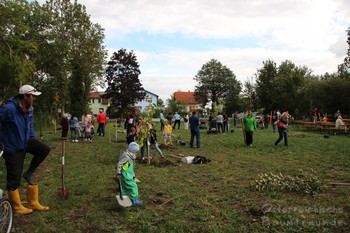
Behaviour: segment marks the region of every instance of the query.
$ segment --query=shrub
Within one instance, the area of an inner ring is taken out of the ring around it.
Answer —
[[[270,174],[264,173],[260,173],[257,179],[251,184],[251,188],[258,191],[287,191],[294,192],[311,195],[314,195],[323,191],[327,188],[327,185],[317,176],[313,170],[310,172],[306,172],[300,169],[301,174],[297,176],[283,175],[281,173],[277,174],[269,173]]]

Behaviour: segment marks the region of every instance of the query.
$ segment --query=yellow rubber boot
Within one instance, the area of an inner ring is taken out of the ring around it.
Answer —
[[[27,193],[28,207],[32,209],[33,210],[45,211],[49,210],[49,207],[47,206],[43,206],[39,203],[38,198],[38,185],[28,185],[27,188]]]
[[[10,200],[13,207],[14,213],[19,214],[28,214],[33,212],[33,210],[25,207],[22,204],[20,199],[19,190],[17,189],[13,191],[9,191],[9,200]]]

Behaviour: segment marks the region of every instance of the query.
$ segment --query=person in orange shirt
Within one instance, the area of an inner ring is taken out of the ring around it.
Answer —
[[[98,123],[98,127],[97,132],[100,137],[102,135],[104,138],[105,134],[105,127],[107,123],[107,119],[106,114],[102,111],[104,110],[100,110],[98,115],[96,119]]]

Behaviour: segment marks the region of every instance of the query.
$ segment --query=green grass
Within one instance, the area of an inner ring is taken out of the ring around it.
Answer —
[[[49,156],[37,171],[34,178],[39,181],[40,200],[43,204],[51,206],[48,212],[35,212],[26,216],[14,215],[14,232],[165,232],[346,232],[350,232],[350,187],[339,187],[334,190],[330,189],[313,196],[292,192],[265,191],[259,192],[251,189],[250,185],[260,173],[281,173],[285,175],[299,175],[299,169],[306,171],[314,170],[317,176],[326,182],[349,182],[350,166],[350,145],[348,136],[332,136],[328,139],[323,138],[322,134],[295,131],[290,128],[289,147],[285,148],[282,142],[276,149],[271,145],[277,138],[277,133],[273,133],[271,128],[267,130],[259,130],[254,133],[254,145],[251,149],[244,145],[242,131],[236,127],[235,132],[222,135],[208,135],[205,130],[201,130],[201,149],[191,149],[188,145],[190,134],[188,130],[174,130],[174,134],[178,135],[186,142],[186,146],[176,145],[174,150],[163,150],[166,158],[162,160],[153,148],[151,165],[137,163],[135,169],[137,177],[141,180],[139,184],[140,198],[144,203],[141,207],[121,208],[116,200],[117,186],[113,179],[120,151],[126,148],[125,143],[113,141],[113,128],[111,123],[107,128],[107,137],[95,137],[93,142],[66,143],[65,186],[71,191],[67,200],[59,200],[57,193],[61,185],[61,149],[60,132],[53,133],[49,128],[44,131],[44,141],[53,148]],[[180,154],[191,156],[201,155],[209,158],[211,163],[197,165],[180,163],[174,156]],[[5,169],[4,162],[0,163],[2,188],[5,188]],[[26,202],[24,182],[21,187],[21,199]],[[125,134],[119,133],[118,137],[124,141]],[[31,156],[27,154],[26,165],[30,160]],[[262,211],[268,207],[271,211]]]

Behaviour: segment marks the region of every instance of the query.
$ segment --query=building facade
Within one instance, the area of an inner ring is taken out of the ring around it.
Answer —
[[[201,104],[195,99],[194,92],[189,92],[191,91],[186,92],[182,92],[178,91],[180,92],[174,92],[174,101],[177,101],[182,107],[183,111],[188,112],[193,112],[191,111],[202,109]]]
[[[109,105],[109,99],[105,98],[101,98],[104,93],[105,92],[90,92],[89,95],[89,104],[93,115],[99,113],[99,110],[103,110],[105,113]],[[150,104],[157,106],[158,95],[155,94],[146,90],[145,91],[146,95],[144,99],[142,101],[136,102],[134,106],[138,108],[141,112],[143,112],[148,109]]]

